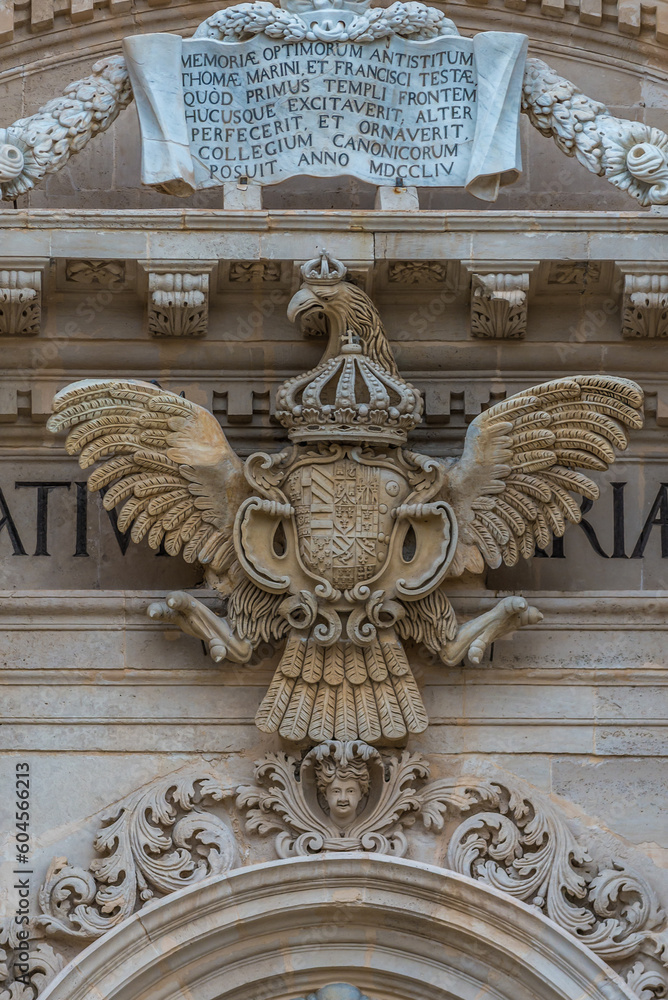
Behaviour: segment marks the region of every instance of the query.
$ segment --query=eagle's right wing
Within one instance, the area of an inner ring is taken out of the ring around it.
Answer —
[[[122,503],[117,526],[123,532],[131,526],[131,539],[137,543],[146,535],[151,548],[163,545],[170,556],[182,553],[186,562],[199,561],[220,576],[230,570],[235,558],[232,535],[236,511],[250,492],[244,476],[242,460],[233,452],[216,418],[205,409],[176,394],[144,382],[131,380],[85,380],[71,384],[56,395],[47,427],[53,432],[69,429],[66,445],[69,454],[78,454],[82,470],[102,462],[88,477],[89,490],[104,490],[103,504],[108,511]]]

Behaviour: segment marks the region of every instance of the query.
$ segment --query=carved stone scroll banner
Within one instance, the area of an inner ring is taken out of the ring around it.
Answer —
[[[521,34],[483,31],[472,39],[460,37],[453,25],[449,34],[417,41],[396,35],[376,41],[344,30],[356,16],[349,10],[310,12],[315,38],[302,35],[301,40],[273,39],[263,33],[239,42],[198,36],[213,32],[206,21],[192,40],[173,35],[157,34],[125,38],[124,51],[139,115],[143,147],[142,182],[182,194],[246,177],[252,183],[267,185],[304,174],[322,177],[349,175],[377,185],[414,184],[421,186],[462,186],[481,199],[495,200],[500,186],[514,182],[521,169],[518,125],[527,38]]]

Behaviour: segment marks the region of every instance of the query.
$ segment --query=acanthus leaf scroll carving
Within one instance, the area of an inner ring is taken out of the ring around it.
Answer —
[[[148,308],[148,328],[151,335],[157,337],[165,336],[174,337],[198,337],[206,335],[208,324],[209,289],[209,273],[186,272],[150,272],[148,278],[149,303]]]
[[[281,278],[281,263],[276,261],[235,261],[230,264],[229,275],[229,281],[236,283],[269,282],[279,282]]]
[[[40,331],[41,317],[42,271],[0,270],[0,335],[11,336],[37,335]]]
[[[514,274],[495,273],[497,274],[473,274],[472,279],[471,312],[471,332],[474,337],[489,339],[520,339],[525,337],[527,326],[527,300],[530,276],[528,273]]]
[[[642,390],[629,380],[603,375],[576,375],[535,386],[488,408],[470,423],[460,461],[431,458],[405,448],[408,434],[422,419],[422,395],[400,375],[378,312],[366,292],[346,280],[346,267],[324,252],[302,267],[302,284],[287,308],[309,336],[327,332],[328,340],[320,365],[283,383],[276,396],[276,415],[292,444],[276,455],[252,454],[245,463],[234,453],[213,414],[179,396],[141,381],[86,380],[68,387],[56,396],[50,430],[69,429],[66,446],[84,468],[102,462],[90,475],[89,489],[106,488],[104,507],[122,505],[117,524],[133,538],[203,565],[209,581],[228,602],[226,617],[217,615],[194,596],[175,591],[150,606],[149,614],[205,641],[214,660],[247,663],[260,642],[285,642],[280,662],[256,716],[257,728],[295,743],[361,739],[370,744],[393,744],[427,728],[428,717],[403,645],[407,639],[420,643],[447,665],[480,661],[488,644],[518,628],[538,623],[542,616],[520,596],[505,597],[491,611],[460,625],[446,595],[451,578],[528,558],[582,517],[573,493],[595,500],[598,487],[582,470],[604,471],[627,442],[627,429],[642,426]]]
[[[306,856],[323,851],[361,850],[399,856],[405,855],[407,843],[401,827],[413,824],[420,803],[414,783],[428,774],[428,767],[420,755],[406,753],[384,760],[376,749],[361,741],[331,741],[319,745],[309,752],[301,763],[284,753],[269,753],[255,765],[255,785],[239,787],[236,805],[247,813],[246,829],[262,834],[275,833],[275,848],[279,857]]]
[[[40,914],[34,922],[50,935],[90,940],[104,934],[153,897],[164,895],[236,866],[238,859],[236,842],[231,830],[218,816],[203,809],[203,804],[220,802],[232,793],[212,775],[177,774],[153,783],[108,812],[94,842],[95,851],[101,856],[92,861],[89,870],[70,865],[65,858],[55,858],[39,893]]]
[[[429,780],[429,763],[419,754],[377,751],[363,743],[331,741],[313,749],[299,762],[285,754],[268,754],[256,764],[256,784],[238,788],[237,806],[247,814],[247,830],[274,837],[278,857],[305,856],[326,851],[366,850],[403,856],[410,848],[404,831],[418,820],[438,838],[438,864],[493,887],[537,908],[615,968],[643,1000],[664,996],[668,987],[667,932],[665,914],[649,881],[627,863],[574,833],[564,814],[550,800],[515,778],[466,774]]]
[[[646,990],[644,999],[664,996],[668,988],[668,965],[666,915],[647,879],[624,861],[575,835],[562,812],[552,802],[517,780],[481,780],[471,775],[459,779],[478,795],[474,808],[447,836],[446,867],[486,883],[542,910],[545,914],[615,968],[632,989]],[[439,780],[425,793],[439,795]]]
[[[388,270],[388,282],[393,284],[415,286],[429,286],[442,284],[446,278],[447,270],[445,265],[437,261],[395,261],[390,263]]]
[[[622,334],[625,339],[665,339],[668,335],[668,274],[626,274],[624,280],[622,319]]]
[[[419,842],[420,859],[460,873],[533,906],[607,962],[626,980],[640,1000],[659,1000],[668,985],[668,925],[649,876],[616,853],[608,837],[599,839],[594,831],[576,827],[556,803],[521,780],[493,767],[483,774],[455,773],[431,779],[429,760],[417,753],[376,748],[358,741],[326,741],[306,753],[301,760],[284,753],[268,753],[255,764],[255,782],[242,784],[221,778],[216,765],[166,776],[126,798],[108,812],[93,843],[98,857],[86,870],[55,857],[38,896],[39,914],[30,916],[30,967],[24,984],[11,976],[21,945],[13,919],[0,926],[0,1000],[32,1000],[68,959],[60,948],[80,948],[119,924],[152,899],[256,860],[252,836],[248,845],[240,843],[232,810],[245,817],[250,835],[272,836],[277,857],[316,856],[324,851],[361,851],[401,856],[414,853]],[[411,842],[406,833],[419,820],[428,834]],[[230,824],[212,809],[224,801]],[[61,939],[54,948],[48,938]]]
[[[17,924],[15,917],[0,920],[0,1000],[35,1000],[50,981],[61,971],[65,964],[64,956],[44,940],[44,931],[31,920],[26,924]],[[27,938],[18,938],[19,930],[27,934]],[[14,974],[20,965],[20,978],[16,978]]]
[[[547,280],[548,285],[571,286],[578,291],[584,291],[590,284],[598,282],[601,276],[601,264],[597,262],[585,261],[555,261],[550,264]]]

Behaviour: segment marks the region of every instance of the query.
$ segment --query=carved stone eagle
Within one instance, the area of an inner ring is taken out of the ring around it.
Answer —
[[[284,643],[281,661],[255,718],[259,729],[295,742],[362,739],[371,744],[398,742],[427,728],[428,718],[404,648],[407,638],[424,645],[448,665],[480,661],[486,647],[499,637],[543,617],[521,597],[506,597],[487,613],[460,625],[447,597],[448,581],[467,570],[475,573],[528,558],[582,515],[573,494],[595,499],[599,489],[582,470],[604,471],[627,442],[627,428],[641,428],[643,393],[634,382],[604,375],[576,375],[535,386],[487,409],[470,424],[460,460],[436,460],[406,449],[407,434],[421,420],[421,394],[400,377],[378,313],[368,296],[346,280],[346,268],[325,252],[302,268],[303,283],[287,309],[310,333],[326,333],[330,339],[317,368],[286,381],[277,394],[277,417],[287,429],[290,446],[276,454],[255,453],[244,462],[234,454],[213,414],[175,394],[136,380],[86,380],[69,386],[56,395],[49,427],[53,432],[69,429],[66,446],[84,469],[101,462],[89,478],[90,490],[103,490],[106,509],[121,505],[117,524],[137,542],[147,535],[150,546],[204,565],[208,582],[229,600],[225,618],[182,591],[150,606],[149,615],[169,621],[207,642],[213,659],[246,663],[260,642]]]

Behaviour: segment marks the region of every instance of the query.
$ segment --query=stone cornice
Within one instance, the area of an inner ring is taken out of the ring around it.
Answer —
[[[371,233],[408,232],[418,235],[423,232],[516,232],[533,236],[542,232],[604,232],[631,237],[646,233],[668,235],[668,209],[623,212],[512,210],[421,210],[417,211],[365,210],[219,210],[186,208],[162,209],[114,209],[102,210],[78,209],[6,209],[0,209],[0,229],[21,232],[57,230],[136,231],[147,236],[156,231],[237,231],[294,232],[298,231]],[[420,257],[420,246],[417,242],[414,255]]]

